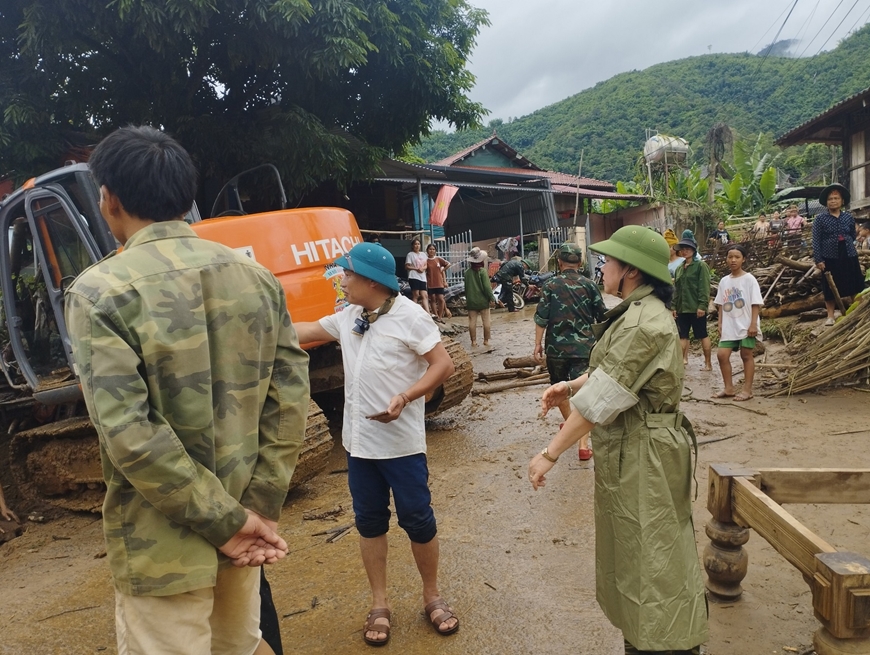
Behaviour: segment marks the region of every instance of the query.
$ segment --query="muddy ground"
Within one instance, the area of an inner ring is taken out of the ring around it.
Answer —
[[[391,534],[389,579],[394,613],[392,641],[380,652],[465,654],[542,653],[621,654],[621,634],[610,625],[596,604],[594,590],[593,467],[566,453],[549,478],[548,488],[533,493],[524,473],[529,457],[546,444],[560,422],[556,412],[543,421],[536,418],[540,386],[472,398],[428,423],[431,483],[442,548],[441,589],[462,619],[459,634],[446,638],[436,635],[422,616],[419,584],[406,537],[394,524]],[[0,547],[0,654],[115,653],[111,578],[105,561],[99,520],[95,516],[67,514],[44,523],[27,523],[25,535]],[[352,522],[341,446],[335,449],[326,473],[291,494],[279,527],[291,548],[290,557],[268,569],[287,653],[370,653],[360,634],[370,598],[354,531],[332,544],[316,534]],[[697,476],[700,492],[693,505],[699,554],[705,545],[707,465],[713,462],[732,462],[748,467],[785,467],[870,468],[870,433],[833,435],[868,426],[867,393],[842,389],[785,399],[756,398],[743,404],[684,401],[683,408],[697,428],[699,439],[733,438],[701,446]],[[741,601],[710,603],[710,639],[705,648],[710,655],[791,653],[808,651],[818,625],[813,616],[810,591],[798,572],[754,533],[747,546],[751,561]],[[788,506],[804,524],[838,548],[870,555],[870,509],[866,506],[811,506]],[[504,357],[531,354],[534,331],[530,308],[513,315],[495,313],[492,351],[473,353],[476,371],[500,370]],[[691,354],[685,393],[704,400],[722,384],[716,364],[712,373],[702,372],[700,353]],[[340,508],[332,518],[306,521],[305,516]],[[457,336],[468,347],[467,333]]]

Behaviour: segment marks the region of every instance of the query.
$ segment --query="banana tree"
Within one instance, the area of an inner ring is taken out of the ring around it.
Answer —
[[[731,215],[741,215],[762,210],[769,202],[776,190],[776,170],[773,165],[780,156],[764,152],[761,143],[763,137],[760,133],[751,152],[745,142],[738,140],[733,144],[734,162],[732,167],[724,166],[725,171],[730,174],[730,181],[721,176],[722,191],[717,196],[718,200]]]

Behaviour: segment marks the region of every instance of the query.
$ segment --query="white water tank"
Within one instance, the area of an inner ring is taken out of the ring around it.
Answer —
[[[644,158],[647,163],[657,163],[667,161],[669,164],[674,163],[684,163],[688,157],[689,149],[689,144],[685,139],[661,134],[657,134],[652,136],[645,142],[643,152]]]

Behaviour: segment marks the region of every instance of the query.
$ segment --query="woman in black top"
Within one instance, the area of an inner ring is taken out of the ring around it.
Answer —
[[[843,208],[850,202],[850,192],[845,186],[836,183],[828,186],[820,193],[819,202],[827,207],[827,211],[817,215],[813,221],[812,232],[813,249],[816,266],[824,272],[830,272],[839,294],[846,305],[851,304],[851,297],[863,289],[863,280],[854,243],[856,236],[856,227],[853,215]],[[834,325],[834,295],[823,276],[823,289],[827,313],[826,325]]]

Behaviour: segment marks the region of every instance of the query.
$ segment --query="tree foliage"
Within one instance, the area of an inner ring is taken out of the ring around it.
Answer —
[[[0,7],[0,170],[31,174],[56,166],[71,141],[95,140],[123,124],[146,123],[164,127],[193,153],[202,175],[220,180],[263,161],[276,162],[291,190],[298,193],[330,178],[344,184],[369,172],[377,159],[418,141],[433,119],[447,121],[458,128],[476,127],[483,108],[466,97],[475,79],[465,67],[480,28],[488,23],[486,13],[459,0],[78,0],[5,0]]]
[[[848,96],[870,86],[870,26],[865,26],[828,52],[805,58],[781,57],[773,53],[761,64],[762,56],[747,54],[718,54],[698,56],[652,66],[644,70],[623,73],[529,115],[497,126],[499,136],[540,166],[574,174],[583,151],[583,173],[604,180],[632,179],[647,127],[689,140],[695,162],[707,165],[711,157],[704,139],[711,127],[722,122],[744,136],[763,133],[772,146],[772,136],[783,134]],[[428,161],[435,161],[491,135],[492,127],[475,131],[437,132],[424,140],[415,152]],[[810,171],[799,169],[800,161],[793,160],[792,172],[801,177]],[[804,147],[789,149],[785,156],[798,156]]]

